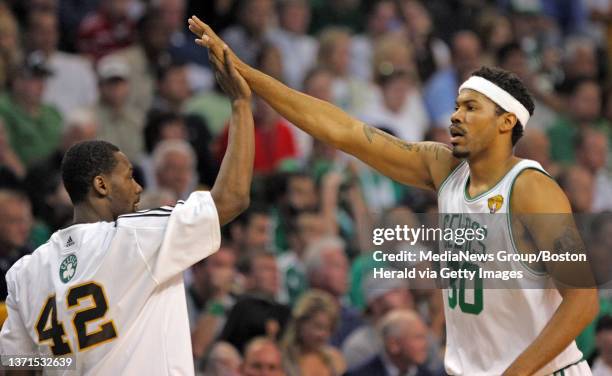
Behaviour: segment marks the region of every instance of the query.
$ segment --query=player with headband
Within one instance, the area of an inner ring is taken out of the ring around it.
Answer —
[[[513,147],[521,136],[534,109],[534,104],[524,85],[514,74],[500,69],[484,67],[478,70],[460,87],[450,125],[452,148],[433,142],[406,142],[353,118],[334,106],[291,89],[244,63],[232,52],[227,55],[254,91],[289,121],[314,137],[357,157],[387,176],[401,183],[438,192],[438,204],[440,213],[571,213],[571,207],[564,192],[545,172],[539,163],[513,156]],[[457,288],[448,288],[443,291],[445,308],[447,341],[445,366],[448,373],[454,375],[591,375],[589,368],[573,340],[598,313],[598,297],[595,289],[573,289],[551,285],[552,289],[484,290],[458,293]],[[548,224],[547,231],[532,231],[542,223],[524,223],[520,221],[496,232],[488,241],[492,250],[513,249],[512,233],[528,232],[539,248],[556,245],[579,246],[580,240],[575,231],[568,231],[568,227]],[[224,43],[210,28],[195,16],[188,21],[198,44],[207,48],[215,64],[222,65]],[[548,265],[524,266],[533,279],[551,280]]]

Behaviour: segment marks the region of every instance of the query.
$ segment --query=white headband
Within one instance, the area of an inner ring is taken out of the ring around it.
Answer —
[[[472,76],[461,85],[458,91],[460,92],[464,89],[472,89],[486,96],[506,111],[515,114],[523,126],[525,128],[530,116],[528,110],[517,100],[509,93],[490,81],[480,76]]]

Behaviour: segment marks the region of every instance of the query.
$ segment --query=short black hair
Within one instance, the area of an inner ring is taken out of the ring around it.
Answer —
[[[94,179],[98,175],[111,172],[117,164],[117,160],[114,154],[120,151],[118,147],[106,141],[86,141],[75,144],[65,154],[61,164],[61,172],[64,185],[74,205],[78,204],[85,200]]]
[[[471,76],[478,76],[492,82],[510,94],[524,106],[528,111],[530,115],[533,115],[535,107],[532,97],[525,86],[519,78],[513,73],[503,69],[495,67],[483,67],[471,73]],[[514,146],[522,136],[524,132],[524,125],[517,119],[517,123],[513,129],[512,136],[512,145]],[[498,113],[501,114],[507,112],[497,105]]]

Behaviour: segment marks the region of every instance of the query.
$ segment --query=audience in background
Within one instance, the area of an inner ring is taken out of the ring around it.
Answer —
[[[215,83],[207,52],[193,43],[185,18],[193,13],[202,16],[247,63],[316,98],[336,104],[364,122],[411,142],[426,140],[451,144],[448,130],[459,84],[480,65],[495,65],[516,73],[532,94],[537,108],[515,149],[517,157],[537,160],[565,191],[584,233],[601,288],[599,324],[589,326],[576,341],[598,376],[610,373],[609,316],[612,312],[610,220],[612,205],[612,45],[610,1],[354,0],[8,0],[0,3],[0,269],[4,274],[13,262],[47,240],[51,233],[70,224],[73,209],[60,178],[60,165],[64,152],[76,142],[97,137],[117,144],[131,159],[136,180],[144,186],[140,208],[173,205],[194,189],[213,185],[226,144],[231,104]],[[405,187],[296,128],[256,96],[253,101],[256,130],[255,172],[250,209],[223,228],[222,248],[185,274],[196,373],[207,375],[360,375],[444,375],[440,365],[444,352],[444,320],[440,291],[426,286],[373,280],[372,238],[373,227],[437,225],[436,193]],[[434,249],[435,243],[388,242],[384,245],[397,250]],[[389,268],[404,268],[404,263],[384,263]],[[7,293],[0,278],[0,295]],[[418,219],[414,213],[433,213]]]

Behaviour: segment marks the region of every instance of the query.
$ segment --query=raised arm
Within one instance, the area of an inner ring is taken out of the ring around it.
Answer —
[[[252,89],[286,119],[314,137],[337,148],[355,156],[381,172],[399,182],[423,188],[437,189],[440,183],[457,164],[458,160],[453,157],[450,149],[439,143],[411,143],[405,142],[373,127],[369,126],[350,116],[335,106],[292,89],[242,62],[232,51],[225,55],[230,57],[237,69]],[[226,46],[210,27],[194,16],[188,21],[190,29],[198,38],[195,42],[208,49],[218,65],[224,57],[223,50]]]
[[[231,59],[227,57],[228,51],[222,51],[226,56],[223,63],[213,61],[217,80],[225,92],[230,97],[232,104],[232,113],[229,127],[228,146],[216,180],[211,190],[211,194],[218,212],[220,224],[225,225],[248,207],[250,198],[250,187],[252,179],[254,156],[254,126],[251,108],[251,92],[247,84],[234,67]]]

